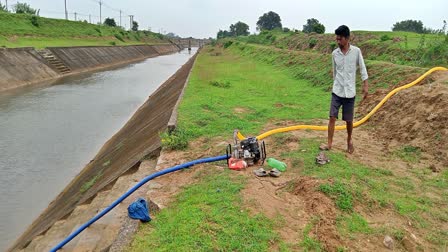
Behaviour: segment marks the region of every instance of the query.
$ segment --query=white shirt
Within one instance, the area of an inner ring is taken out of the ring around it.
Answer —
[[[338,96],[344,98],[352,98],[356,96],[356,70],[358,65],[360,69],[361,77],[362,81],[368,79],[368,75],[363,58],[361,51],[358,47],[349,44],[349,48],[345,56],[342,52],[340,48],[335,49],[332,53],[333,71],[333,80],[334,78],[333,88],[332,92]]]

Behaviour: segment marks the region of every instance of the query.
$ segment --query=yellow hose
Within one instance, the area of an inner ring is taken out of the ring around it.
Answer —
[[[411,87],[417,84],[426,77],[432,73],[436,71],[448,71],[448,69],[443,67],[434,67],[412,82],[403,86],[396,88],[386,95],[373,109],[373,110],[360,120],[354,123],[353,126],[354,128],[358,127],[367,121],[372,115],[376,113],[379,108],[382,107],[385,102],[392,96],[396,93],[400,91]],[[328,126],[304,125],[297,125],[293,126],[280,128],[268,131],[256,137],[259,141],[273,134],[302,129],[306,129],[322,131],[327,131]],[[336,126],[334,130],[341,130],[346,129],[346,125],[341,126]],[[243,136],[239,131],[237,137],[241,140],[245,139],[244,134]]]

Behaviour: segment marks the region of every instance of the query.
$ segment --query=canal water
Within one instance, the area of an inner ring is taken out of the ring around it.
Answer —
[[[103,144],[119,130],[133,114],[159,86],[180,68],[195,52],[194,48],[190,53],[186,50],[178,53],[151,58],[138,63],[115,69],[63,79],[50,86],[35,88],[28,88],[0,94],[0,251],[4,251],[32,222],[97,153]]]

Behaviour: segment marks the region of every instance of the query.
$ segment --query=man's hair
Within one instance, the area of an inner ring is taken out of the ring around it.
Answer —
[[[348,38],[350,35],[350,30],[346,25],[342,25],[340,26],[335,30],[335,34],[343,37]]]

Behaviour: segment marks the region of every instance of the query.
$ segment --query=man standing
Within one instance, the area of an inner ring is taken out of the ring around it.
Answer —
[[[347,152],[351,154],[354,150],[352,139],[354,107],[356,92],[356,74],[357,66],[359,66],[363,84],[362,91],[364,100],[368,94],[368,76],[361,51],[359,48],[349,44],[350,36],[350,31],[348,27],[344,25],[340,25],[335,31],[338,48],[332,52],[333,72],[333,83],[332,96],[329,116],[330,118],[328,126],[328,143],[320,146],[320,150],[330,150],[332,147],[336,118],[337,120],[340,107],[342,106],[342,119],[346,122],[348,138],[347,139]]]

